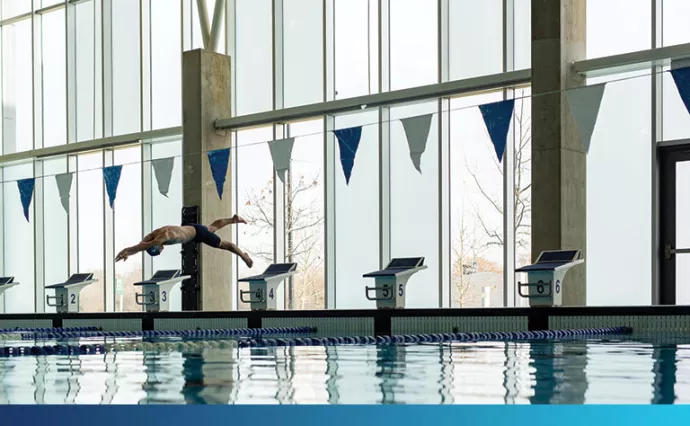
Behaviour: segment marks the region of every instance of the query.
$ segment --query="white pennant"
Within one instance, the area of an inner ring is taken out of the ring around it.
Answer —
[[[410,151],[410,156],[416,170],[418,170],[421,174],[421,155],[425,152],[429,134],[431,122],[433,114],[429,114],[427,115],[412,117],[401,120],[406,134]]]
[[[275,169],[281,182],[285,183],[285,171],[290,167],[291,155],[294,143],[294,138],[288,138],[286,139],[270,141],[269,146],[274,166]]]
[[[598,116],[606,85],[605,83],[574,89],[566,90],[566,98],[569,105],[572,116],[574,118],[585,152],[589,152],[591,140]]]
[[[61,203],[65,211],[65,212],[69,214],[69,203],[71,188],[73,180],[73,173],[64,173],[64,174],[55,175],[58,188]]]
[[[167,197],[170,185],[172,173],[174,166],[174,157],[164,158],[151,161],[153,166],[156,178],[158,185],[159,191],[163,196]]]

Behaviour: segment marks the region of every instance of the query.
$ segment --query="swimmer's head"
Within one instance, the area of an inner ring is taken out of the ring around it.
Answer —
[[[146,250],[149,255],[152,256],[156,256],[160,255],[163,250],[163,247],[159,245],[158,245],[150,247]]]

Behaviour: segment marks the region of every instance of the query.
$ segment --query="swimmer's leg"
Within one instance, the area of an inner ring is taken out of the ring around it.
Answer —
[[[226,226],[231,224],[240,223],[247,223],[245,219],[242,218],[237,215],[235,215],[231,218],[219,219],[210,224],[207,228],[208,228],[209,232],[214,233]]]
[[[228,251],[240,257],[250,269],[253,265],[253,261],[248,254],[244,252],[236,245],[230,242],[225,241],[221,241],[221,242],[218,248]]]

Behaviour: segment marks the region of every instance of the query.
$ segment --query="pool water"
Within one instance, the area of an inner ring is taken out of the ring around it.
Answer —
[[[690,403],[690,340],[671,339],[648,341],[592,339],[583,340],[386,345],[357,345],[294,347],[203,349],[190,352],[112,352],[102,355],[56,356],[29,356],[0,358],[0,403],[5,404],[547,404],[612,404]]]

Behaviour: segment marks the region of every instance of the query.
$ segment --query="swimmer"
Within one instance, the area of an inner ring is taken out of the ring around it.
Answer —
[[[235,244],[223,240],[215,234],[219,230],[228,225],[233,224],[247,224],[246,220],[235,214],[232,218],[216,220],[208,226],[196,224],[188,224],[181,226],[167,226],[159,228],[146,235],[140,243],[134,246],[123,249],[116,257],[116,262],[121,260],[126,261],[129,256],[145,251],[152,256],[158,256],[163,250],[165,245],[170,245],[190,243],[201,243],[233,253],[240,257],[250,269],[253,265],[253,262],[249,255],[241,250]]]

